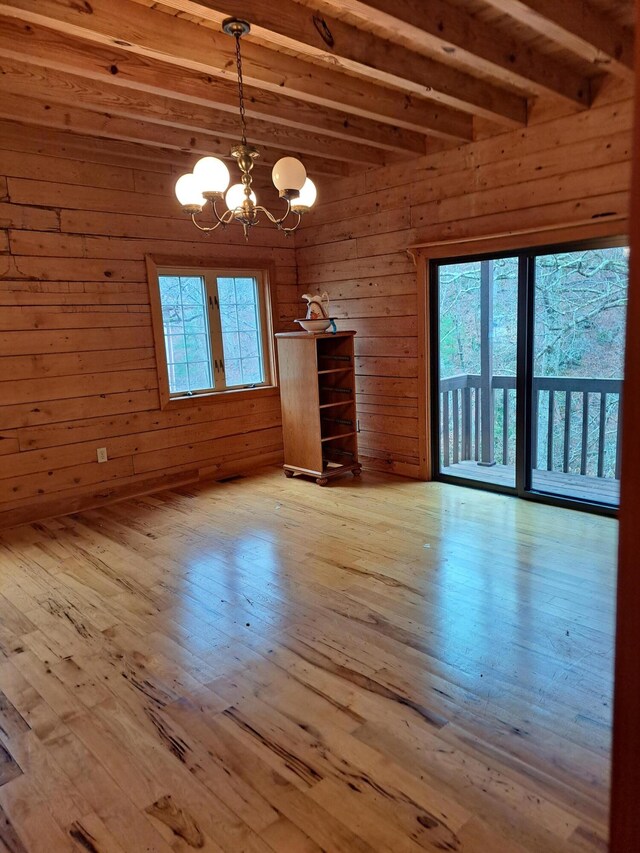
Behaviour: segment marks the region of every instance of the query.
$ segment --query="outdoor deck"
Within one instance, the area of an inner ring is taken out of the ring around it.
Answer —
[[[600,502],[617,506],[619,500],[619,481],[615,479],[564,473],[559,471],[534,470],[532,487],[536,490],[575,499]],[[515,486],[515,466],[499,464],[489,467],[479,466],[474,460],[464,460],[442,468],[442,474],[506,486]]]

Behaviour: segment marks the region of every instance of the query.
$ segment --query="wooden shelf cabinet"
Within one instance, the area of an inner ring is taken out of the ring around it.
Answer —
[[[358,477],[362,469],[358,460],[354,357],[354,330],[334,333],[311,334],[306,332],[282,333],[276,334],[278,354],[285,459],[284,466],[285,475],[290,477],[297,473],[314,477],[319,485],[326,485],[331,479],[349,472]]]

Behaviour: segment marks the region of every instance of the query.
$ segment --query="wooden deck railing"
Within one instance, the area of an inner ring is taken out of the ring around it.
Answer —
[[[540,377],[533,380],[533,417],[532,458],[537,469],[620,479],[621,379]],[[440,415],[442,464],[446,467],[464,460],[497,462],[505,465],[514,463],[515,433],[516,378],[512,376],[494,376],[492,382],[492,397],[490,409],[494,427],[492,431],[482,421],[483,388],[480,375],[469,374],[446,378],[440,381]],[[493,436],[492,447],[487,446]]]

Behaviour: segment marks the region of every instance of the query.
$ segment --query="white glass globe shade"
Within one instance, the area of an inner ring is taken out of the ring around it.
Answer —
[[[186,208],[197,208],[201,210],[205,202],[202,193],[200,185],[196,177],[192,173],[188,173],[181,176],[176,183],[175,188],[175,193],[180,204]]]
[[[290,157],[285,157],[276,162],[272,170],[272,179],[275,186],[280,192],[288,190],[295,190],[299,191],[304,185],[306,178],[306,170],[302,162],[296,158]]]
[[[229,185],[230,177],[229,171],[225,163],[221,160],[214,157],[208,156],[200,159],[194,167],[193,173],[196,178],[203,193],[207,192],[224,193]]]
[[[246,197],[243,184],[238,183],[231,186],[228,190],[225,196],[225,202],[229,210],[234,210],[241,207]],[[257,199],[255,194],[252,190],[250,198],[255,206],[257,203]]]
[[[299,210],[302,212],[307,210],[312,207],[316,200],[317,196],[317,190],[313,181],[309,178],[307,178],[300,192],[299,196],[291,201],[291,208],[295,211]]]

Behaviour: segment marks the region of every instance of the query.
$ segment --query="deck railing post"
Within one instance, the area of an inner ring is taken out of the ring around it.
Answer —
[[[480,290],[481,304],[480,350],[481,358],[481,376],[480,380],[481,392],[481,451],[479,465],[488,466],[495,466],[494,449],[494,405],[493,382],[493,261],[481,261],[481,286]]]
[[[467,385],[462,390],[462,453],[461,455],[463,460],[469,460],[472,458],[471,453],[471,390]]]

